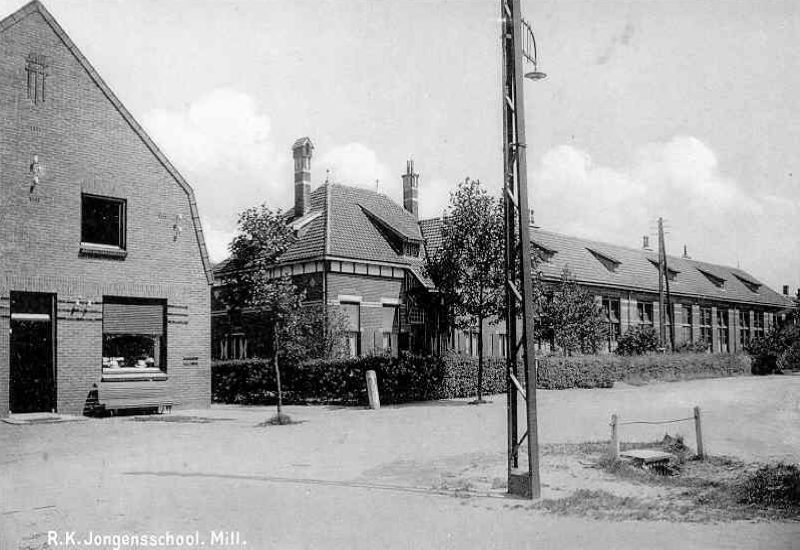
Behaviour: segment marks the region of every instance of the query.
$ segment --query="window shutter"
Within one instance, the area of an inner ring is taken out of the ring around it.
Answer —
[[[133,334],[164,335],[164,304],[103,303],[103,333],[108,334]]]

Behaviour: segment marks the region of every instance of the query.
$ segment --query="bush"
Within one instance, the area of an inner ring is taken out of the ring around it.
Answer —
[[[646,353],[656,351],[659,347],[659,340],[654,329],[649,326],[636,325],[630,328],[618,339],[616,353],[620,355],[625,355],[629,356],[636,355],[642,355]]]
[[[476,395],[477,373],[477,358],[459,354],[450,354],[440,357],[402,354],[399,358],[379,355],[337,360],[316,360],[296,365],[284,365],[281,370],[284,402],[289,404],[324,403],[348,405],[366,405],[368,401],[365,378],[366,370],[376,370],[381,402],[389,404],[429,400],[470,397]],[[598,355],[563,357],[543,357],[538,360],[537,387],[541,389],[608,388],[616,381],[639,382],[658,380],[675,380],[742,375],[749,369],[749,359],[744,355],[710,354],[703,353],[638,356]],[[216,361],[212,367],[212,399],[216,402],[244,404],[273,404],[276,400],[276,384],[273,365],[265,358],[233,361]],[[483,392],[487,394],[497,394],[506,392],[505,360],[500,358],[484,358]],[[517,376],[521,384],[526,383],[524,374],[519,367]]]
[[[745,345],[745,350],[752,358],[752,373],[756,375],[765,375],[781,372],[781,367],[778,363],[778,359],[798,342],[800,342],[800,325],[788,325],[783,327],[773,326],[763,337],[754,339]]]
[[[685,341],[680,343],[675,346],[675,353],[701,353],[708,352],[710,348],[709,342],[699,341],[697,342]]]
[[[800,468],[794,464],[777,463],[773,465],[763,466],[756,471],[748,475],[736,485],[737,500],[741,503],[774,507],[795,507],[800,505]]]
[[[796,341],[778,357],[776,364],[778,370],[782,371],[791,370],[800,370],[800,341]]]

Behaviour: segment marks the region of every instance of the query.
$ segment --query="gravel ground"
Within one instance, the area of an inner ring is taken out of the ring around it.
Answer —
[[[287,412],[302,423],[278,427],[255,427],[274,413],[271,408],[222,406],[200,411],[177,411],[161,417],[122,417],[66,423],[19,426],[0,423],[0,550],[56,548],[47,542],[47,531],[56,531],[63,543],[64,533],[74,531],[77,542],[88,534],[197,534],[207,545],[228,548],[619,548],[792,548],[800,538],[800,522],[737,522],[722,524],[692,524],[644,521],[607,522],[555,516],[528,509],[519,501],[504,497],[505,397],[495,395],[489,405],[469,406],[464,399],[384,408],[379,411],[326,407],[287,407]],[[800,376],[702,380],[600,390],[538,391],[540,439],[545,444],[608,439],[610,414],[618,413],[622,420],[661,420],[691,416],[692,406],[702,407],[706,453],[760,461],[781,460],[800,462]],[[559,498],[581,487],[601,488],[625,496],[632,486],[615,482],[596,470],[583,468],[575,458],[544,456],[542,463],[543,497]],[[622,440],[654,440],[664,436],[664,426],[624,426]],[[694,427],[687,423],[671,425],[670,434],[682,433],[693,447]],[[110,545],[83,545],[90,548],[114,548]],[[218,534],[232,532],[225,540]]]

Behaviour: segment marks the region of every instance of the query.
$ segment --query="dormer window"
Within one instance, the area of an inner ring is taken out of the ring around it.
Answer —
[[[544,262],[550,262],[553,258],[557,252],[538,243],[533,241],[531,241],[532,248],[534,253],[538,259]]]
[[[705,270],[698,268],[698,271],[704,275],[714,286],[721,289],[725,289],[725,279],[711,273]]]
[[[679,271],[667,267],[667,277],[669,281],[676,281]],[[650,259],[647,260],[657,269],[659,268],[659,264],[657,261]]]
[[[620,264],[621,266],[621,262],[605,254],[599,252],[593,249],[587,248],[588,251],[610,272],[615,273]]]
[[[415,257],[419,256],[420,249],[420,245],[421,244],[409,241],[405,241],[403,248],[403,252],[405,256]]]
[[[758,293],[760,288],[761,284],[755,281],[742,277],[738,275],[734,274],[740,282],[752,292],[754,293]]]

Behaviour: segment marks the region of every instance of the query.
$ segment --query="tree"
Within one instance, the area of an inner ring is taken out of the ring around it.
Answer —
[[[597,353],[607,334],[607,322],[601,308],[590,293],[577,284],[566,266],[557,285],[549,289],[538,287],[537,304],[540,318],[536,327],[539,336],[553,342],[563,351],[564,355],[570,355],[576,352],[587,353]]]
[[[450,196],[450,212],[442,221],[442,245],[435,255],[429,259],[425,269],[441,293],[453,326],[461,330],[478,329],[478,378],[476,403],[482,403],[483,363],[483,326],[486,319],[497,319],[504,302],[503,244],[504,234],[503,210],[501,201],[489,195],[479,181],[466,178]]]
[[[299,290],[289,275],[275,276],[272,269],[296,238],[279,211],[273,211],[264,204],[244,210],[239,216],[237,233],[229,247],[231,258],[225,277],[223,292],[225,302],[234,309],[252,311],[250,315],[264,331],[261,337],[269,343],[265,348],[271,351],[278,388],[278,408],[273,423],[284,423],[289,419],[282,412],[282,391],[280,385],[280,362],[294,364],[314,357],[342,355],[345,322],[338,312],[328,313],[323,305],[302,305],[306,294]]]

